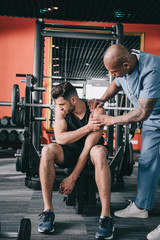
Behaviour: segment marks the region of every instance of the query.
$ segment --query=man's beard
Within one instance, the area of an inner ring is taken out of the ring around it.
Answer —
[[[71,113],[75,111],[75,106],[70,103],[70,107],[69,112],[71,112]]]

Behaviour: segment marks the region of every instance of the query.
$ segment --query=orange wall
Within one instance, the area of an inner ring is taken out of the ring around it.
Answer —
[[[35,25],[36,19],[19,18],[9,17],[0,17],[0,101],[11,101],[11,97],[12,87],[15,83],[20,85],[21,96],[24,96],[24,83],[20,83],[20,78],[16,78],[16,73],[33,73],[33,63],[34,45],[35,29]],[[145,32],[145,51],[156,55],[160,56],[160,25],[131,24],[124,24],[124,32]],[[64,24],[73,25],[78,25],[101,26],[111,26],[115,23],[107,23],[85,22],[59,21],[49,20],[45,20],[45,22]],[[11,116],[11,107],[0,107],[0,118],[6,115]],[[46,94],[44,94],[44,103],[46,103]],[[45,42],[47,48],[48,44],[47,39]],[[44,57],[48,57],[47,51],[45,52],[46,56]],[[43,127],[45,130],[45,125],[43,122]],[[43,85],[47,86],[46,81]],[[45,73],[47,72],[47,68],[45,68]]]
[[[15,83],[21,85],[25,85],[19,82],[20,78],[16,78],[16,73],[33,73],[33,65],[34,43],[34,36],[35,28],[34,26],[35,20],[19,18],[4,17],[0,17],[0,101],[11,101],[11,97],[12,87]],[[5,115],[11,115],[10,107],[0,107],[0,118]],[[24,87],[22,89],[22,95],[24,95],[23,91]]]

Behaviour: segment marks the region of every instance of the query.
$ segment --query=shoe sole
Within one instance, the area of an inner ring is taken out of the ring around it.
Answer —
[[[115,216],[121,218],[144,218],[142,219],[147,218],[148,218],[147,214],[146,216],[139,216],[141,215],[133,216],[120,216],[114,213]]]
[[[43,233],[50,233],[54,232],[54,228],[50,231],[46,230],[42,231],[42,230],[38,228],[38,232]]]
[[[113,233],[112,235],[106,238],[105,238],[101,236],[97,237],[95,235],[95,239],[104,240],[108,240],[113,239]],[[112,232],[115,232],[113,231],[115,230],[113,226]]]
[[[113,234],[109,237],[105,238],[101,236],[99,237],[95,237],[96,239],[101,240],[109,240],[113,239]]]

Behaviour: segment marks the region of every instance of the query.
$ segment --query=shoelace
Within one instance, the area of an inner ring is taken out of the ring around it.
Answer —
[[[39,214],[40,220],[43,216],[44,217],[43,220],[45,222],[49,221],[50,219],[50,212],[41,212],[43,213]]]
[[[134,203],[130,200],[127,200],[131,203],[125,207],[124,211],[126,211],[126,212],[130,210],[130,209],[133,204]]]
[[[101,227],[104,228],[109,220],[110,218],[108,217],[103,219],[103,218],[100,219],[100,223],[99,221]],[[113,223],[113,220],[111,218],[112,221]]]

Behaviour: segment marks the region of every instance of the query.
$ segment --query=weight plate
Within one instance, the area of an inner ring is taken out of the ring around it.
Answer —
[[[21,167],[21,171],[22,173],[26,173],[28,171],[29,163],[29,145],[27,140],[24,140],[22,144],[21,154],[21,158],[19,159]]]
[[[75,194],[75,190],[73,189],[72,193],[66,196],[65,202],[66,200],[66,205],[71,206],[75,206],[76,204],[75,200],[76,200]]]
[[[12,94],[12,101],[11,110],[12,120],[14,124],[18,124],[19,116],[19,106],[18,106],[20,94],[19,88],[20,87],[16,84],[13,85]]]
[[[25,122],[24,120],[25,116],[24,106],[21,106],[21,108],[19,112],[19,116],[18,127],[23,128],[24,128]],[[21,101],[20,101],[23,105],[25,100],[24,97],[21,97]]]
[[[22,131],[18,133],[18,140],[21,144],[24,140],[24,133]]]
[[[26,218],[25,218],[21,219],[21,220],[18,232],[17,240],[30,240],[31,236],[31,223],[30,219]]]
[[[2,130],[0,133],[0,142],[6,142],[8,139],[8,131],[6,130]]]
[[[132,143],[130,143],[125,146],[125,150],[123,160],[120,171],[120,175],[123,176],[130,176],[133,171],[134,160],[133,159],[133,152]]]
[[[83,214],[83,205],[80,205],[80,204],[77,199],[76,197],[76,213],[79,214]]]
[[[31,120],[30,116],[30,112],[31,108],[32,107],[26,106],[24,108],[24,116],[25,114],[24,119],[24,125],[28,127]],[[25,88],[25,102],[26,104],[31,103],[31,91],[29,87],[27,85]]]
[[[22,168],[20,164],[21,164],[21,160],[19,159],[22,157],[16,157],[16,171],[21,171],[21,167]],[[20,154],[21,153],[21,149],[17,149],[17,152],[15,153]]]
[[[41,190],[41,186],[39,177],[28,176],[30,177],[26,177],[25,180],[25,186],[29,188],[30,189],[37,190]]]
[[[1,124],[2,126],[6,126],[10,124],[9,123],[10,117],[6,116],[4,116],[1,120]]]
[[[23,128],[24,128],[24,108],[21,108],[19,111],[19,118],[18,123],[18,127]]]
[[[21,161],[20,162],[20,157],[16,157],[16,170],[17,172],[22,170],[21,169],[20,163]]]
[[[133,171],[133,167],[135,163],[133,157],[133,147],[131,142],[129,145],[129,152],[128,161],[128,165],[127,174],[125,175],[130,176],[131,175]]]
[[[10,131],[10,133],[8,135],[8,141],[14,143],[12,142],[16,142],[18,137],[18,132],[15,130],[14,130]]]

